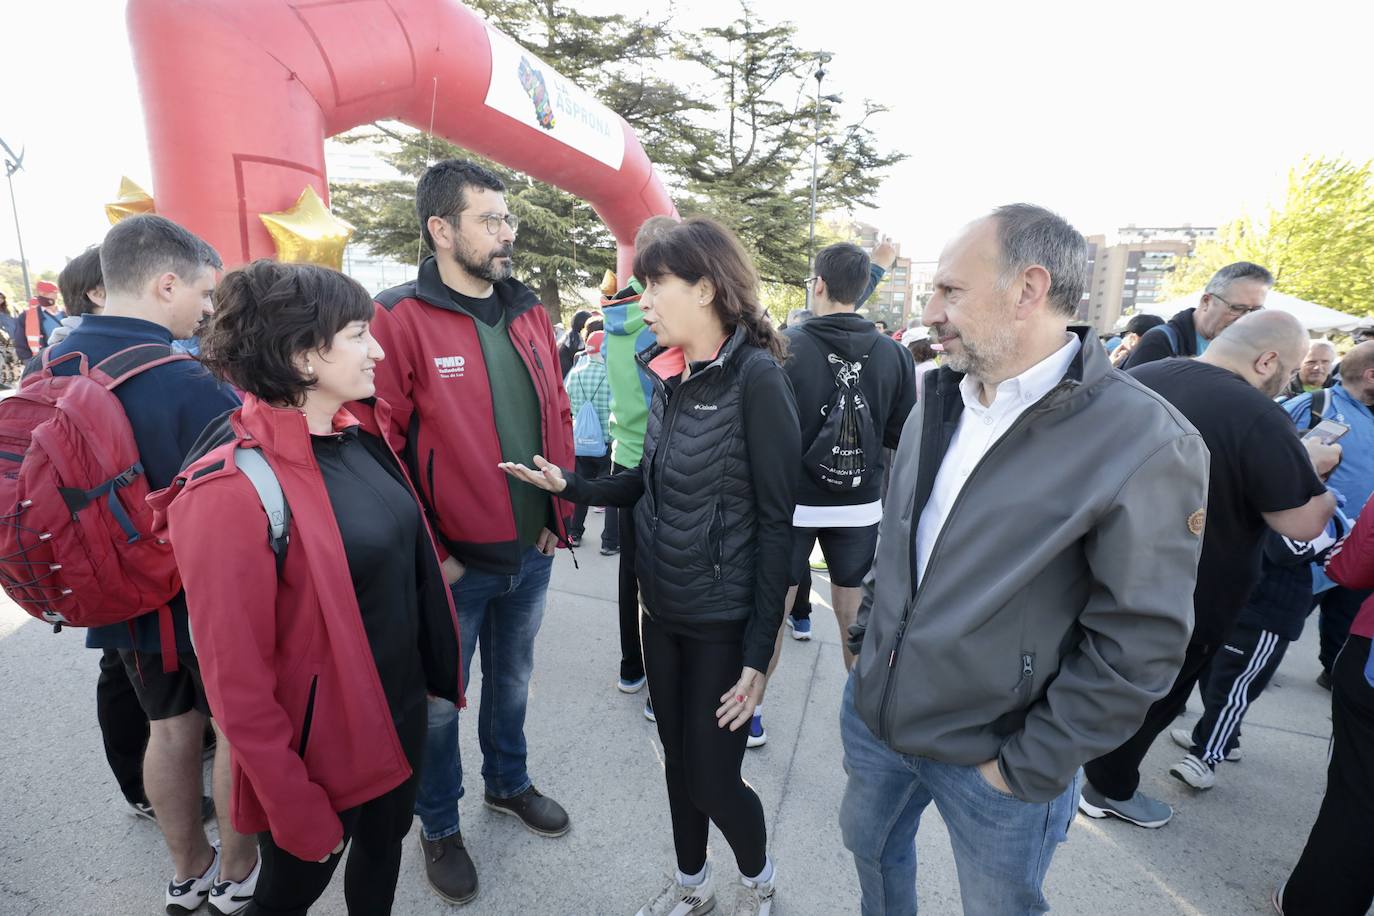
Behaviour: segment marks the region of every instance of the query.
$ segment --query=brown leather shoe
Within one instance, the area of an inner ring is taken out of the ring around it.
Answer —
[[[478,894],[478,879],[474,863],[466,850],[460,833],[432,841],[421,836],[421,844],[425,859],[425,869],[428,882],[435,893],[450,903],[464,904],[473,900]]]

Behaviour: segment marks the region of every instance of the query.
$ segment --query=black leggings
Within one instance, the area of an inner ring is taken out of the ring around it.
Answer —
[[[338,813],[344,829],[348,860],[345,870],[345,899],[349,915],[390,914],[400,867],[403,840],[411,826],[427,727],[426,707],[422,701],[396,728],[407,759],[414,771],[409,779],[391,791],[357,807]],[[258,834],[261,869],[253,900],[244,916],[303,916],[325,891],[343,854],[331,855],[325,863],[306,862],[277,847],[269,831]]]
[[[740,775],[748,734],[747,725],[734,732],[718,727],[715,712],[722,696],[737,683],[743,668],[743,638],[737,635],[719,642],[683,636],[666,630],[646,613],[641,620],[644,661],[658,729],[664,750],[665,771],[678,869],[688,875],[698,874],[706,864],[709,822],[714,822],[732,847],[741,872],[751,877],[762,873],[766,863],[766,825],[761,801]]]

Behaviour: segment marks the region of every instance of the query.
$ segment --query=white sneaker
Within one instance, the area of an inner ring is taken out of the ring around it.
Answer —
[[[775,865],[773,879],[767,882],[754,883],[742,877],[738,886],[731,916],[771,916],[775,892],[776,870]]]
[[[172,916],[180,916],[191,913],[205,903],[218,876],[220,860],[220,847],[216,843],[213,847],[213,858],[211,864],[202,875],[178,882],[175,875],[168,885],[165,894],[165,911]]]
[[[1169,769],[1169,773],[1195,789],[1203,790],[1211,788],[1215,783],[1216,779],[1215,772],[1206,764],[1190,753],[1180,762],[1174,765]]]
[[[1171,738],[1178,745],[1186,750],[1192,750],[1192,731],[1184,728],[1175,728],[1170,731]],[[1229,762],[1239,762],[1242,758],[1241,749],[1238,745],[1225,754],[1225,760]]]
[[[251,871],[241,882],[226,880],[216,882],[209,893],[209,902],[212,908],[227,916],[238,913],[247,908],[253,897],[257,881],[259,877],[262,861],[260,855]]]
[[[711,886],[712,882],[711,867],[707,863],[705,879],[698,885],[684,885],[679,882],[675,872],[671,882],[654,899],[639,910],[635,916],[703,916],[714,909],[716,900]]]

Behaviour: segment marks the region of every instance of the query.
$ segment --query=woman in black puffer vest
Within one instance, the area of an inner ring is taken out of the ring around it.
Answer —
[[[708,824],[715,821],[732,847],[741,872],[734,912],[765,912],[774,894],[774,867],[767,855],[765,818],[757,796],[739,775],[751,718],[765,688],[765,672],[783,615],[796,477],[801,455],[799,424],[790,384],[779,364],[786,346],[759,303],[757,275],[736,237],[713,220],[690,219],[637,253],[633,272],[647,286],[642,300],[646,321],[659,343],[639,356],[655,388],[640,467],[592,482],[534,457],[535,470],[516,464],[502,465],[510,474],[575,502],[634,507],[645,667],[664,754],[678,874],[640,913],[658,916],[686,902],[687,912],[700,913],[715,905],[707,862]]]

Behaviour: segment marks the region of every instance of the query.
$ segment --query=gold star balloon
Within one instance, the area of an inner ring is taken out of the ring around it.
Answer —
[[[342,268],[344,249],[355,230],[351,224],[333,215],[325,205],[313,187],[307,185],[293,207],[281,212],[260,214],[260,218],[276,244],[278,259],[282,261],[313,263],[338,270]]]
[[[105,205],[106,215],[112,225],[116,224],[130,216],[148,213],[155,213],[154,200],[147,192],[127,177],[122,177],[117,200]]]

